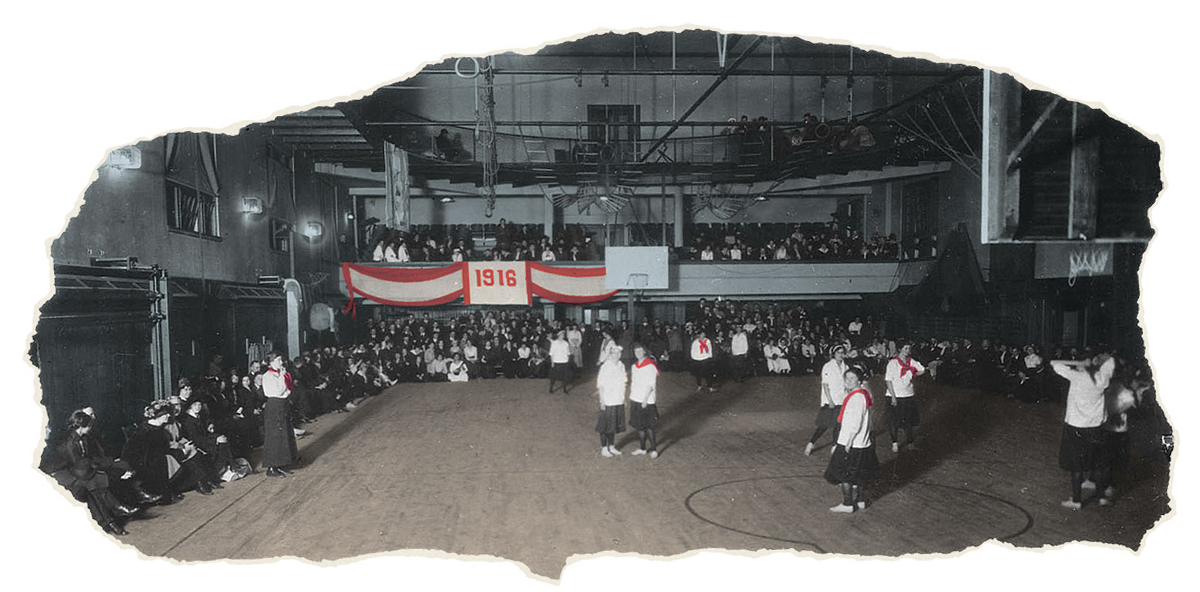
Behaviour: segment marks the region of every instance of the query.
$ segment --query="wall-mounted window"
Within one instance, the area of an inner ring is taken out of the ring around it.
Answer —
[[[212,237],[220,237],[219,212],[219,201],[215,195],[168,180],[166,184],[166,202],[168,226],[172,229]]]
[[[169,134],[165,138],[167,163],[165,177],[165,201],[168,227],[173,230],[195,234],[206,237],[220,237],[220,195],[215,160],[216,148],[215,139],[211,134],[186,132]]]
[[[272,251],[286,253],[291,251],[292,247],[292,235],[291,228],[288,222],[273,217],[270,221],[270,247]]]

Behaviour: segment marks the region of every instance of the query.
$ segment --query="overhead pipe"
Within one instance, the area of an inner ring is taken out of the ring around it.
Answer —
[[[398,121],[386,122],[382,121],[366,122],[366,126],[387,127],[463,127],[473,125],[475,121],[461,120],[454,121]],[[496,126],[513,127],[535,127],[539,126],[548,127],[557,127],[600,126],[613,125],[609,122],[551,121],[497,121]],[[638,127],[665,127],[669,126],[690,127],[709,127],[718,126],[723,127],[729,125],[727,120],[720,121],[693,121],[689,122],[663,121],[649,121],[621,122],[619,126]],[[772,121],[777,125],[803,125],[802,121]]]
[[[812,68],[783,70],[761,69],[745,69],[732,72],[732,67],[723,69],[584,69],[496,69],[495,76],[561,76],[573,79],[576,75],[591,76],[601,76],[607,73],[610,76],[656,76],[689,74],[699,76],[782,76],[787,77],[810,76],[844,76],[847,72],[842,68]],[[974,67],[958,65],[948,65],[934,69],[903,69],[875,68],[854,70],[855,76],[917,77],[940,76],[962,69],[974,69]],[[444,75],[455,75],[454,69],[448,70],[424,70],[417,74]],[[381,86],[381,90],[401,90],[412,88],[402,84]]]

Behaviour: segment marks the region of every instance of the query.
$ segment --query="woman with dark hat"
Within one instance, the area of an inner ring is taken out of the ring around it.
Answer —
[[[69,417],[67,425],[68,433],[59,446],[57,463],[48,472],[77,499],[86,503],[93,518],[108,533],[118,535],[128,534],[118,520],[134,515],[141,508],[123,504],[110,493],[110,479],[106,469],[113,466],[113,459],[106,457],[90,434],[95,418],[83,410],[77,410]],[[128,480],[133,478],[132,470],[124,470],[119,478]]]
[[[268,477],[282,477],[291,475],[283,468],[297,463],[298,454],[295,436],[289,417],[289,397],[292,391],[290,374],[285,372],[283,355],[277,351],[273,351],[266,356],[269,367],[262,380],[263,391],[266,401],[263,413],[264,437],[262,463]]]
[[[173,404],[167,400],[157,400],[144,410],[145,419],[125,443],[121,457],[127,460],[142,480],[143,485],[149,493],[162,495],[173,502],[182,499],[184,491],[194,489],[204,495],[211,495],[213,490],[200,480],[196,464],[193,460],[198,451],[189,443],[177,440],[166,427],[172,418]]]

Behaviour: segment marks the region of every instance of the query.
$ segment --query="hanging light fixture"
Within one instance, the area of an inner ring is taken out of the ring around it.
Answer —
[[[107,156],[104,165],[109,168],[121,170],[132,169],[140,169],[142,161],[142,154],[140,148],[136,146],[125,146],[125,147],[114,149]]]

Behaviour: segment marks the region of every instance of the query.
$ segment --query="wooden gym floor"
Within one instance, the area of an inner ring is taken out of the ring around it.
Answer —
[[[876,441],[884,477],[867,488],[868,509],[851,515],[833,515],[827,508],[840,502],[840,490],[822,478],[829,456],[829,432],[809,458],[802,451],[813,427],[818,382],[815,377],[759,377],[698,393],[689,374],[667,372],[659,379],[659,459],[630,455],[639,446],[635,430],[617,436],[624,456],[603,459],[593,427],[598,406],[593,374],[578,379],[570,394],[548,394],[546,380],[495,379],[453,384],[402,384],[366,401],[351,413],[322,416],[300,443],[302,464],[290,478],[274,479],[255,473],[207,497],[192,492],[177,505],[152,508],[130,523],[121,541],[147,555],[184,561],[247,560],[291,556],[319,562],[401,550],[436,550],[463,556],[492,556],[518,562],[534,574],[554,580],[572,555],[611,551],[669,557],[697,549],[764,550],[791,549],[802,552],[888,556],[959,552],[993,539],[1024,548],[1091,540],[1137,549],[1157,520],[1169,511],[1167,466],[1162,462],[1136,458],[1111,508],[1086,503],[1080,512],[1059,507],[1069,495],[1067,475],[1056,466],[1063,410],[1060,405],[1030,405],[992,395],[925,382],[918,384],[923,423],[918,433],[921,451],[892,454],[880,407],[876,407]],[[884,384],[876,377],[871,390],[881,396]]]

